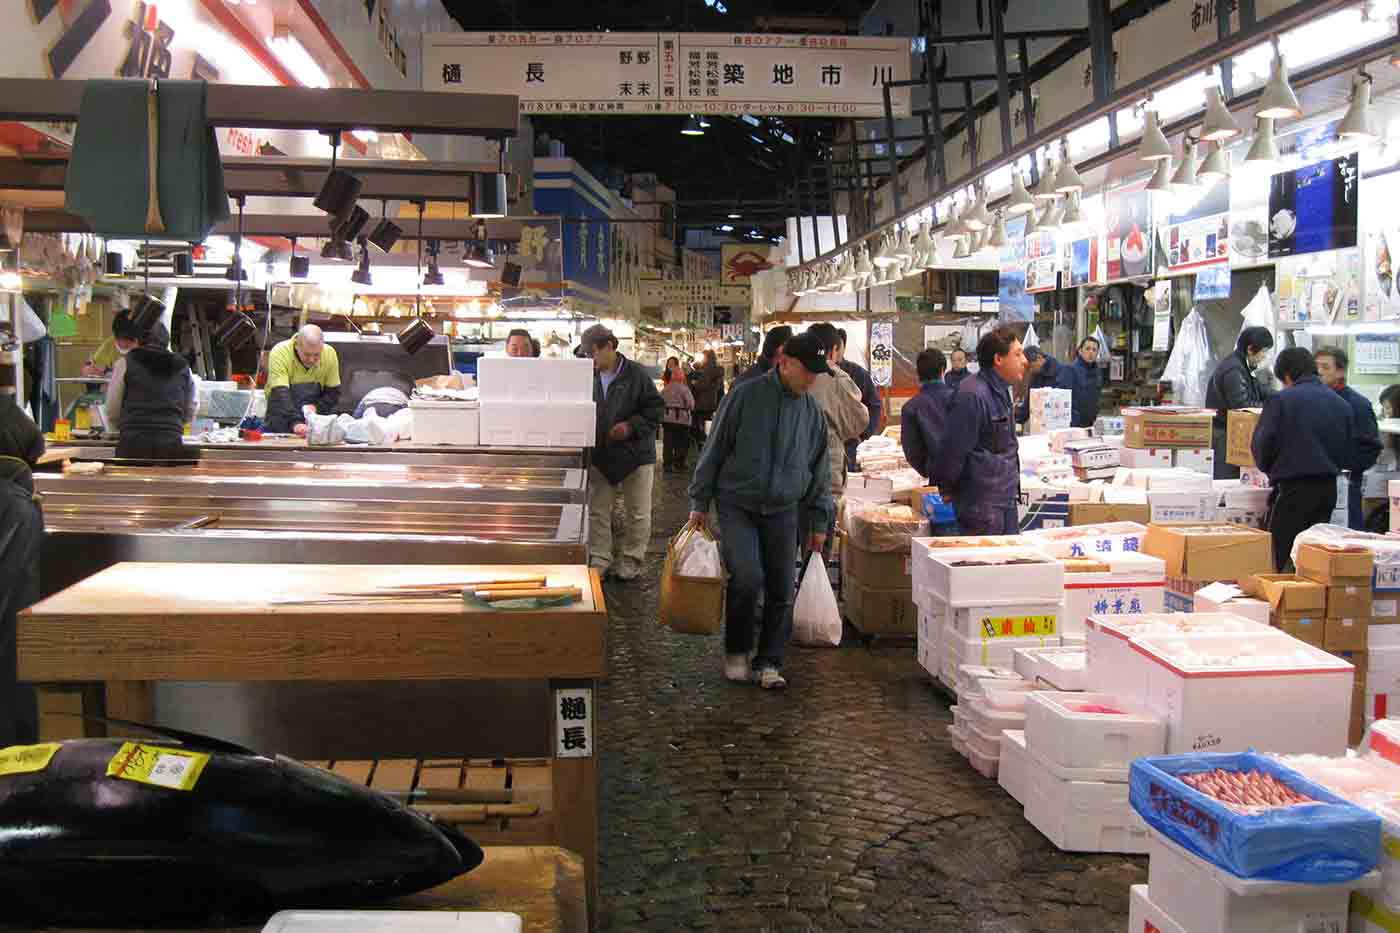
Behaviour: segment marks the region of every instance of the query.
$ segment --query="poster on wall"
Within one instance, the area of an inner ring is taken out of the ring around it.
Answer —
[[[1359,173],[1357,152],[1311,164],[1274,175],[1270,182],[1268,209],[1268,257],[1275,258],[1351,248],[1357,246]]]
[[[1163,234],[1166,264],[1169,271],[1175,272],[1228,263],[1230,234],[1230,185],[1228,180],[1222,180],[1204,192],[1204,196],[1186,210],[1168,216]]]
[[[1154,284],[1150,294],[1154,313],[1152,350],[1158,352],[1170,350],[1172,315],[1172,282],[1162,281]]]
[[[1073,287],[1100,284],[1100,236],[1096,233],[1081,239],[1068,240],[1064,243],[1061,266],[1064,271],[1065,287]]]
[[[1004,321],[1031,321],[1035,313],[1035,298],[1027,293],[1026,284],[1025,243],[1024,232],[1026,221],[1024,215],[1006,219],[1007,243],[1000,248],[999,291],[1000,318]]]
[[[1058,287],[1058,249],[1054,233],[1046,232],[1032,235],[1024,238],[1025,250],[1025,291],[1029,294],[1051,291]]]
[[[1104,199],[1104,213],[1106,237],[1106,280],[1110,282],[1151,274],[1154,269],[1153,253],[1154,239],[1150,191],[1140,188],[1135,190],[1121,189],[1106,193]]]
[[[878,387],[888,387],[892,381],[894,354],[893,321],[886,320],[872,323],[870,330],[871,337],[870,354],[870,370],[873,381]]]
[[[1355,372],[1362,374],[1392,374],[1400,372],[1400,342],[1396,341],[1393,335],[1357,333],[1355,337],[1354,350],[1354,362]]]
[[[1280,259],[1275,268],[1275,305],[1279,323],[1342,323],[1360,320],[1362,265],[1361,250],[1351,249]]]
[[[1387,174],[1365,179],[1362,183],[1367,196],[1361,210],[1363,263],[1363,320],[1374,321],[1400,318],[1400,286],[1395,277],[1395,257],[1400,254],[1400,217],[1396,217],[1392,206],[1400,195],[1400,175]]]

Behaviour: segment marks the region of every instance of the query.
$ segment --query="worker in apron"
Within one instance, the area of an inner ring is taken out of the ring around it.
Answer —
[[[33,492],[32,472],[45,448],[43,435],[27,414],[16,404],[14,394],[0,389],[0,747],[37,742],[37,712],[33,688],[18,683],[16,633],[18,613],[38,600],[40,550],[43,534],[42,512]]]
[[[269,353],[266,389],[268,398],[267,427],[271,433],[291,433],[305,437],[308,430],[307,420],[310,413],[333,414],[339,402],[340,386],[340,369],[335,349],[325,345],[322,329],[314,325],[304,325],[293,338],[276,344]]]

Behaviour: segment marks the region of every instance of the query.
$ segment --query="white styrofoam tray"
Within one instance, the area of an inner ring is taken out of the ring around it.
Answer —
[[[985,548],[973,550],[928,551],[928,588],[950,607],[1024,604],[1031,603],[1060,603],[1063,598],[1064,568],[1060,562],[1029,546],[1020,548]],[[1015,564],[1001,563],[1013,560],[1022,562]]]
[[[960,703],[964,722],[969,726],[991,740],[996,741],[1003,731],[1009,729],[1022,729],[1026,720],[1026,712],[1022,711],[995,708],[988,703],[987,698],[983,697],[965,700]]]
[[[1043,834],[1062,851],[1138,854],[1146,852],[1148,843],[1146,826],[1129,805],[1129,785],[1121,783],[1068,781],[1058,778],[1039,762],[1031,753],[1026,781],[1025,817]]]
[[[970,664],[960,666],[955,670],[957,687],[960,695],[965,692],[978,690],[980,682],[989,680],[1006,681],[1013,683],[1023,682],[1024,678],[1009,666],[998,667]]]
[[[986,778],[993,779],[997,778],[1000,756],[999,744],[995,754],[988,754],[983,746],[975,742],[969,737],[966,746],[966,755],[974,770]]]
[[[495,912],[424,911],[401,910],[288,910],[275,913],[263,928],[262,933],[521,933],[523,920],[515,913]]]
[[[1025,784],[1029,763],[1028,753],[1023,732],[1018,730],[1007,730],[1002,733],[1001,756],[999,760],[998,781],[1001,787],[1014,799],[1023,806],[1026,792]]]
[[[1134,704],[1112,694],[1092,693],[1039,692],[1028,696],[1025,729],[1028,745],[1033,752],[1067,768],[1126,769],[1135,758],[1162,754],[1166,741],[1166,724],[1161,716],[1134,709]],[[1125,715],[1077,711],[1084,703],[1125,710]]]
[[[1087,650],[1082,646],[1062,645],[1056,647],[1016,649],[1013,653],[1013,665],[1017,671],[1030,681],[1063,691],[1076,691],[1085,689],[1087,678]]]
[[[974,751],[986,758],[994,760],[999,759],[1001,742],[1000,733],[990,734],[984,732],[971,723],[966,723],[961,731],[969,749],[969,754]]]

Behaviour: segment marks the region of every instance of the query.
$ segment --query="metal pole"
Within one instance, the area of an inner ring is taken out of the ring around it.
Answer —
[[[999,0],[990,0],[992,30],[995,43],[994,50],[995,54],[998,102],[1000,112],[1002,145],[1005,151],[1009,151],[1013,145],[1010,99],[1010,94],[1003,13]],[[1022,59],[1020,68],[1024,71],[1029,65],[1028,60]]]
[[[1021,64],[1021,83],[1023,114],[1026,127],[1025,139],[1033,138],[1035,122],[1034,115],[1035,106],[1031,88],[1031,83],[1029,71],[1029,61],[1028,44],[1025,39],[1019,39],[1018,44],[1019,60]]]
[[[938,184],[935,190],[932,185],[929,191],[945,189],[947,185],[945,142],[939,91],[939,83],[935,74],[932,39],[932,35],[926,35],[925,69],[928,88],[932,135],[935,151],[934,163]]]
[[[978,165],[978,136],[974,106],[972,81],[963,81],[966,105],[965,114],[971,168],[976,169]]]
[[[1087,0],[1089,24],[1091,64],[1093,75],[1093,90],[1095,103],[1103,103],[1112,95],[1114,83],[1113,74],[1114,54],[1112,44],[1112,27],[1109,0]]]
[[[801,265],[806,261],[804,257],[804,242],[803,227],[801,211],[801,201],[800,186],[795,186],[793,193],[794,200],[796,205],[795,215],[796,223],[796,235],[798,251],[798,264]]]
[[[889,82],[882,82],[882,90],[887,137],[891,140],[887,145],[888,159],[891,176],[893,210],[896,217],[902,214],[902,200],[899,189],[899,170],[897,150],[897,143],[893,141],[896,135],[894,119],[892,109],[891,90]]]

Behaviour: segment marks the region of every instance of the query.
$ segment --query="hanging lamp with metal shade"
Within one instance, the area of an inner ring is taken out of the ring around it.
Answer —
[[[1069,194],[1073,192],[1080,192],[1085,188],[1084,183],[1074,164],[1069,151],[1068,140],[1062,140],[1062,159],[1060,167],[1055,179],[1055,190],[1061,194]]]
[[[1172,178],[1172,185],[1177,189],[1195,189],[1199,184],[1196,171],[1197,165],[1197,143],[1190,137],[1183,137],[1182,146],[1182,157],[1175,173]]]
[[[1203,184],[1212,186],[1230,177],[1231,173],[1231,155],[1223,142],[1217,142],[1212,147],[1197,171],[1197,177]]]
[[[1256,115],[1277,120],[1289,120],[1298,118],[1303,113],[1291,83],[1287,65],[1281,53],[1278,41],[1276,37],[1273,42],[1274,57],[1273,66],[1269,80],[1265,87],[1256,110]]]
[[[1205,90],[1207,103],[1200,138],[1204,141],[1219,142],[1235,138],[1243,132],[1234,117],[1225,105],[1221,88],[1217,86],[1210,86]]]
[[[1366,71],[1360,70],[1353,78],[1350,102],[1346,114],[1336,130],[1339,137],[1360,142],[1369,142],[1379,138],[1380,134],[1377,127],[1371,102],[1372,90],[1372,78]]]
[[[1137,153],[1139,160],[1146,161],[1153,161],[1170,160],[1172,156],[1172,150],[1161,128],[1158,115],[1155,109],[1148,109],[1145,114],[1145,122],[1143,135],[1140,141]]]
[[[1256,129],[1253,141],[1244,162],[1254,168],[1267,168],[1277,165],[1280,160],[1274,133],[1274,119],[1266,117],[1257,117],[1256,122]]]
[[[1146,186],[1146,190],[1169,194],[1173,193],[1172,180],[1171,161],[1169,159],[1159,161],[1152,177]]]
[[[1035,200],[1026,187],[1024,177],[1019,170],[1013,170],[1012,190],[1006,210],[1013,215],[1025,214],[1035,209]]]

